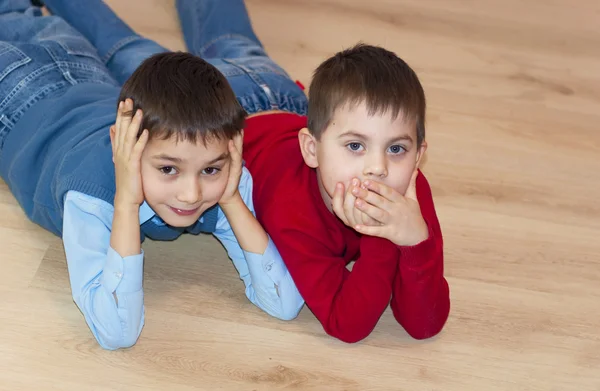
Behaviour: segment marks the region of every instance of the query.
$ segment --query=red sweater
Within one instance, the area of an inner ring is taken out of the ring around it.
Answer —
[[[422,339],[435,335],[443,328],[449,313],[449,289],[443,274],[443,241],[428,182],[422,173],[417,178],[416,188],[422,214],[429,228],[429,239],[415,246],[400,247],[385,239],[361,235],[345,225],[328,210],[319,193],[316,172],[304,163],[299,146],[298,131],[306,125],[306,117],[289,114],[270,114],[250,118],[245,129],[244,158],[254,182],[254,204],[258,219],[272,238],[307,305],[321,323],[328,334],[346,342],[356,342],[368,336],[389,304],[396,319],[413,338]],[[345,267],[354,259],[352,272]]]

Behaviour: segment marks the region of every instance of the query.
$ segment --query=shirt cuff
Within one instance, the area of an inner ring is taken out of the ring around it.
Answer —
[[[260,254],[244,251],[244,254],[249,268],[255,270],[253,271],[267,274],[274,283],[278,285],[287,273],[287,269],[278,250],[270,236],[268,236],[269,240],[267,247],[263,254]]]
[[[142,250],[140,254],[130,256],[123,258],[110,246],[107,253],[106,263],[103,270],[102,283],[110,293],[114,293],[117,289],[122,293],[136,292],[142,289],[144,251]]]
[[[432,229],[428,227],[429,233],[428,238],[417,244],[412,246],[398,246],[401,256],[401,262],[408,267],[418,267],[431,260],[435,257],[436,247],[436,239]]]

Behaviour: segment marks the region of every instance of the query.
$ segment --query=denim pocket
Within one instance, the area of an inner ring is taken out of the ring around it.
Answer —
[[[67,54],[71,55],[87,57],[94,59],[101,63],[101,61],[96,49],[91,44],[88,40],[81,36],[62,36],[52,38],[64,49]]]
[[[12,45],[5,42],[0,42],[0,83],[12,72],[18,68],[30,62],[32,60],[20,50]],[[1,83],[0,85],[0,91],[4,90],[3,89]],[[2,96],[1,92],[0,96]]]

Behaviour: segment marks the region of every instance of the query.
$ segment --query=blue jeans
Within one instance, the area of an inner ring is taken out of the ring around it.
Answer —
[[[29,0],[0,0],[0,159],[3,145],[7,134],[24,114],[34,115],[27,110],[41,99],[63,93],[65,89],[76,84],[86,82],[103,83],[117,86],[118,83],[101,61],[96,50],[82,35],[60,18],[53,16],[44,18],[38,8],[32,7]]]
[[[268,110],[283,110],[306,116],[308,103],[306,96],[300,87],[293,81],[285,71],[268,56],[253,30],[243,0],[177,0],[176,4],[186,44],[190,52],[201,57],[216,67],[225,75],[243,108],[250,114]],[[45,0],[45,4],[53,14],[61,17],[88,39],[96,48],[100,57],[121,85],[126,81],[143,60],[156,53],[168,51],[155,42],[138,35],[126,24],[101,0],[74,1],[70,0]]]

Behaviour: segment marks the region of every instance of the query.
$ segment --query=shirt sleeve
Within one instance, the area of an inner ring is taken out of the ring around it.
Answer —
[[[346,267],[346,260],[336,252],[332,237],[316,211],[307,204],[290,204],[291,201],[284,201],[266,211],[263,218],[265,226],[272,233],[274,241],[277,245],[307,305],[320,322],[327,334],[349,343],[357,342],[367,337],[373,330],[389,303],[391,297],[393,281],[398,269],[398,249],[391,241],[375,237],[363,237],[360,241],[360,255],[350,272]]]
[[[103,348],[113,350],[132,346],[136,343],[144,324],[144,310],[142,281],[143,277],[143,250],[140,254],[122,258],[110,245],[110,237],[114,210],[111,205],[103,201],[71,190],[66,196],[64,206],[63,239],[72,293],[74,301],[83,314],[86,322],[95,338]]]
[[[430,187],[424,175],[420,174],[416,181],[417,195],[422,215],[427,224],[429,231],[429,238],[414,246],[399,247],[399,271],[396,277],[391,303],[391,308],[396,319],[413,338],[420,339],[430,338],[440,332],[448,319],[450,308],[449,286],[444,274],[443,238],[439,222],[435,210]]]
[[[214,235],[222,243],[246,287],[245,292],[248,299],[254,304],[270,315],[283,320],[290,320],[296,317],[304,304],[303,300],[277,248],[270,237],[267,248],[264,253],[258,254],[245,251],[239,245],[232,229],[223,212],[219,208],[219,217]],[[239,189],[243,200],[254,216],[255,214],[252,197],[252,178],[248,170],[244,167]]]

